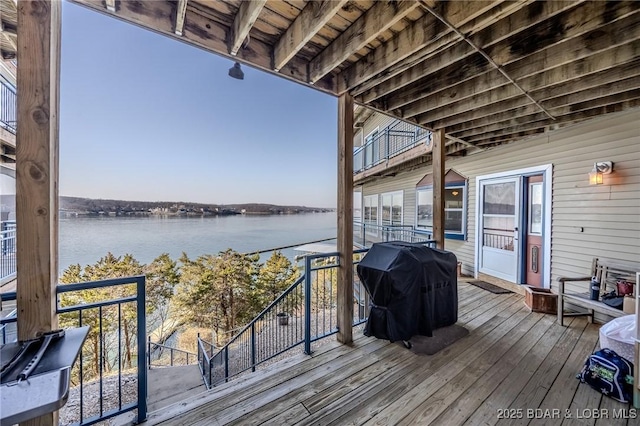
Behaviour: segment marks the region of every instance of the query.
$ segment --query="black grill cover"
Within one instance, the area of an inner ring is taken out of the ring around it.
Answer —
[[[408,341],[414,335],[432,336],[432,330],[454,324],[457,320],[458,305],[457,294],[457,258],[453,253],[427,247],[423,245],[403,242],[375,243],[357,266],[357,273],[371,298],[371,306],[364,334],[392,341]]]

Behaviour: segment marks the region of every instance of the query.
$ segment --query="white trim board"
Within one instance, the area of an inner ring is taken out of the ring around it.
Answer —
[[[544,165],[536,166],[478,176],[476,176],[476,200],[475,219],[474,270],[475,278],[478,278],[480,241],[481,237],[479,223],[480,203],[481,197],[479,191],[481,181],[507,177],[524,176],[538,174],[543,174],[544,207],[543,224],[543,288],[551,288],[551,234],[552,190],[553,168],[553,164],[546,164]]]

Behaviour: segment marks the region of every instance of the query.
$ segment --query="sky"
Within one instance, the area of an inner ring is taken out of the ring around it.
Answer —
[[[217,204],[254,203],[332,207],[336,206],[337,128],[337,98],[244,65],[245,80],[237,80],[228,76],[231,60],[64,1],[62,32],[60,132],[60,194],[65,196],[152,201],[179,201]]]

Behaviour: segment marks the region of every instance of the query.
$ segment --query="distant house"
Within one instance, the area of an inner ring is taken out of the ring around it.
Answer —
[[[638,156],[640,111],[636,110],[602,116],[564,128],[497,146],[479,144],[447,157],[445,181],[445,248],[454,252],[461,262],[464,273],[500,283],[529,284],[550,288],[559,276],[580,276],[589,271],[593,256],[633,260],[640,251],[638,216],[640,205],[640,164]],[[359,224],[392,227],[411,227],[417,231],[432,232],[433,190],[430,137],[417,127],[374,112],[356,126],[354,133],[354,217],[356,231]],[[589,177],[595,162],[613,162],[613,172],[603,176],[602,185],[590,185]]]

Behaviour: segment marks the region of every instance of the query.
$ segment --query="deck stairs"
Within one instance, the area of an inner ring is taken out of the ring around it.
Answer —
[[[167,406],[207,391],[197,363],[192,365],[168,367],[152,367],[148,373],[148,411],[152,412]]]

